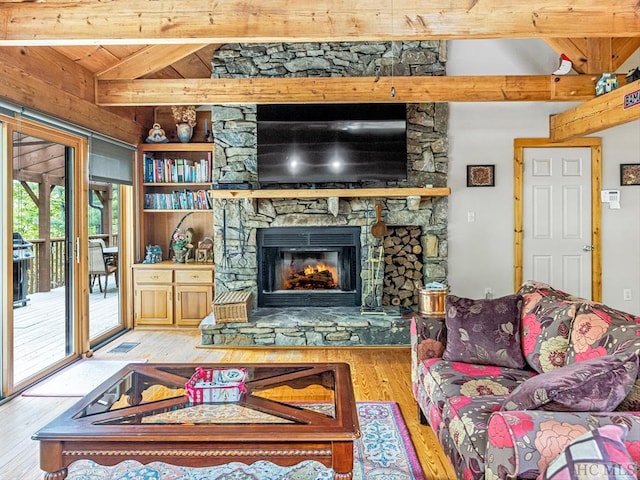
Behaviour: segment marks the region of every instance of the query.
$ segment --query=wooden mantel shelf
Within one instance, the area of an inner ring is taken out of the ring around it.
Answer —
[[[276,189],[254,190],[210,190],[212,198],[224,199],[243,198],[261,199],[278,198],[318,198],[341,197],[396,197],[419,196],[425,197],[440,196],[446,196],[450,195],[450,187],[428,188],[382,188],[329,189]]]

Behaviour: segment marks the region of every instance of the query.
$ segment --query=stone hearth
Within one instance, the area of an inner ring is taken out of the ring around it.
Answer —
[[[303,308],[289,307],[287,308],[262,308],[254,310],[251,314],[249,323],[227,323],[215,324],[212,314],[205,318],[200,327],[202,335],[202,345],[232,346],[281,346],[285,347],[308,346],[361,346],[408,345],[410,318],[403,318],[397,310],[388,309],[386,315],[376,314],[361,314],[359,308],[350,307],[319,307]]]

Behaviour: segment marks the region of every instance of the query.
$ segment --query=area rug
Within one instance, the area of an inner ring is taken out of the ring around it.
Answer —
[[[361,438],[354,443],[354,467],[353,480],[426,480],[422,470],[398,405],[393,402],[358,402],[357,406],[361,432]],[[198,468],[189,468],[173,466],[160,462],[153,462],[147,465],[129,460],[112,467],[101,466],[91,461],[83,460],[72,463],[66,480],[320,480],[333,479],[333,471],[314,461],[305,461],[290,467],[281,467],[267,461],[259,461],[249,465],[237,462],[214,467]]]
[[[65,368],[22,393],[23,396],[38,397],[82,397],[92,390],[129,363],[146,363],[147,359],[115,360],[102,360],[91,358],[80,360]]]

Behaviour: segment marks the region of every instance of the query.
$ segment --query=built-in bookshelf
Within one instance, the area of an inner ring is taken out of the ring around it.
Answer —
[[[143,259],[146,245],[160,245],[163,252],[163,258],[169,258],[170,254],[168,250],[172,234],[179,224],[183,230],[191,226],[196,232],[197,240],[213,235],[213,218],[211,192],[213,161],[213,143],[167,143],[165,144],[148,144],[140,145],[138,153],[138,204],[140,235],[140,247],[139,258]]]
[[[175,150],[175,147],[162,144],[163,150],[157,150],[157,144],[150,150],[148,145],[142,148],[143,210],[211,210],[212,204],[208,191],[211,185],[212,177],[212,151],[210,145],[207,150]]]

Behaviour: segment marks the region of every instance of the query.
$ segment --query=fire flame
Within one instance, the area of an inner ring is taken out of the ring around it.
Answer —
[[[322,264],[317,264],[313,266],[310,265],[304,268],[304,271],[305,275],[312,275],[310,274],[331,270],[331,268],[325,264],[321,263]]]
[[[329,263],[320,262],[322,263],[308,263],[303,267],[295,268],[292,264],[286,272],[283,271],[283,276],[281,285],[284,290],[315,290],[334,289],[339,287],[337,282],[338,276],[337,267]]]

